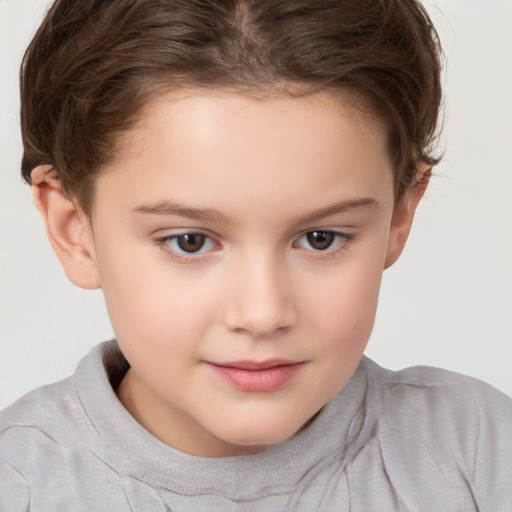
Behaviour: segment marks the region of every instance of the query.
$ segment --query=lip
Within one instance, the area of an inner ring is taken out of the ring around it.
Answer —
[[[238,361],[217,363],[209,362],[207,363],[214,373],[223,380],[234,387],[243,391],[264,392],[274,391],[282,387],[294,377],[299,371],[305,362],[301,361],[294,361],[278,359],[263,361]]]

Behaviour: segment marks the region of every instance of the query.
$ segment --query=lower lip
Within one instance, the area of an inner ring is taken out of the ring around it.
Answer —
[[[276,390],[282,387],[294,377],[301,368],[303,363],[299,363],[282,365],[260,370],[249,370],[232,367],[220,366],[209,363],[209,365],[212,369],[221,379],[238,389],[246,391],[264,392],[268,392]]]

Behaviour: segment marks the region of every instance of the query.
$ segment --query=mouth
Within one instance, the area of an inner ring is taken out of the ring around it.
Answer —
[[[214,373],[224,381],[236,388],[244,391],[261,392],[267,392],[274,391],[282,387],[292,379],[300,370],[305,362],[299,361],[280,360],[277,359],[260,362],[254,361],[240,361],[216,363],[208,362],[208,365]]]

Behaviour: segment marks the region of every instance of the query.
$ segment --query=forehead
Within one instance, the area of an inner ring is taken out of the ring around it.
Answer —
[[[356,92],[332,89],[328,89],[317,92],[309,92],[303,87],[298,86],[294,88],[290,87],[266,91],[253,90],[184,88],[157,95],[148,101],[137,116],[137,121],[132,128],[122,134],[117,157],[133,156],[138,146],[144,151],[145,135],[156,129],[162,133],[162,127],[165,126],[165,132],[173,136],[190,135],[182,130],[191,126],[195,137],[207,134],[209,129],[219,127],[221,122],[224,128],[238,124],[245,126],[241,136],[246,132],[245,128],[255,127],[251,135],[266,135],[261,129],[281,124],[286,126],[286,134],[271,132],[278,141],[283,134],[288,137],[305,133],[311,138],[316,131],[318,138],[328,136],[329,129],[341,120],[364,137],[368,131],[379,132],[379,138],[387,136],[388,128],[371,103]],[[196,142],[208,143],[213,137],[208,137]],[[219,130],[218,144],[223,134]],[[175,127],[179,133],[172,132]],[[211,129],[209,135],[214,133]]]
[[[100,197],[103,190],[118,190],[121,186],[126,203],[166,200],[168,196],[193,196],[195,201],[206,205],[211,199],[232,204],[260,197],[278,203],[286,197],[303,198],[313,186],[321,186],[326,193],[358,196],[378,192],[384,182],[386,189],[392,180],[392,170],[387,151],[387,134],[384,124],[376,117],[357,109],[352,101],[323,91],[302,97],[279,95],[258,97],[218,91],[210,92],[192,90],[168,93],[149,103],[143,111],[136,126],[124,137],[116,158],[98,178],[97,193]]]

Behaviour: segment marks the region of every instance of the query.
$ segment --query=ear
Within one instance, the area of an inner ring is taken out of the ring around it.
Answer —
[[[384,268],[388,268],[395,263],[401,254],[407,241],[417,207],[427,188],[432,170],[431,166],[421,162],[417,166],[417,170],[415,182],[405,194],[403,198],[395,206],[390,228]]]
[[[74,284],[82,288],[91,289],[101,288],[94,252],[94,240],[90,223],[85,214],[75,207],[63,192],[61,184],[51,166],[38,166],[31,172],[33,198],[34,202],[44,221],[49,240],[64,269],[69,280]]]

